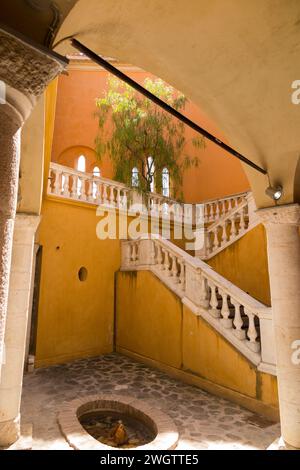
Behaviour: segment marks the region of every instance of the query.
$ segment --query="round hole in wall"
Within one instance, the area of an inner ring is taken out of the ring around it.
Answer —
[[[81,267],[78,272],[78,277],[81,282],[86,281],[88,273],[87,269],[85,267]]]

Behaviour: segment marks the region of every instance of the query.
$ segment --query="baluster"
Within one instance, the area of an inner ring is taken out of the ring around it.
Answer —
[[[114,192],[115,188],[114,186],[110,186],[110,195],[109,202],[110,206],[115,206],[115,194]]]
[[[103,184],[103,199],[102,201],[104,205],[107,205],[109,201],[108,200],[108,195],[107,191],[108,185],[104,183]]]
[[[172,261],[172,265],[171,274],[174,283],[178,283],[179,281],[178,276],[177,259],[175,255],[172,255],[171,257]]]
[[[243,230],[247,230],[248,224],[247,220],[248,216],[248,206],[245,206],[242,211],[242,215],[243,227],[242,225]]]
[[[61,176],[62,172],[58,171],[55,172],[54,190],[54,194],[59,195],[61,194]]]
[[[101,183],[100,181],[96,181],[95,183],[96,187],[95,195],[96,203],[100,204],[102,203],[101,196]]]
[[[163,250],[164,252],[164,270],[166,271],[166,275],[169,276],[171,274],[169,270],[169,255],[167,250]]]
[[[126,190],[124,189],[123,188],[121,192],[120,190],[120,204],[121,208],[126,209],[127,207],[127,199]]]
[[[230,316],[230,312],[228,304],[228,297],[227,293],[224,292],[219,290],[220,295],[221,293],[222,299],[221,317],[222,316],[221,322],[223,326],[227,329],[232,328],[232,320],[228,317]]]
[[[218,227],[215,227],[210,233],[212,234],[211,245],[211,252],[218,247]]]
[[[204,222],[207,223],[209,222],[209,204],[205,204],[204,207]]]
[[[220,230],[219,245],[220,246],[224,245],[223,244],[226,240],[226,228],[225,230],[226,225],[226,221],[224,222],[219,226]]]
[[[235,236],[238,236],[240,232],[241,226],[241,216],[240,212],[236,212],[234,216],[234,222]]]
[[[180,260],[179,263],[180,268],[179,279],[180,285],[183,291],[185,290],[185,264],[183,260]]]
[[[203,274],[201,274],[200,283],[200,291],[199,295],[200,299],[200,304],[203,308],[207,309],[208,308],[210,303],[209,300],[209,295],[207,281]]]
[[[94,202],[94,195],[95,191],[94,188],[94,183],[92,179],[88,179],[87,182],[88,184],[87,199],[90,202]]]
[[[239,338],[240,340],[244,340],[245,338],[245,331],[242,329],[243,325],[243,321],[241,316],[240,307],[240,303],[231,299],[231,302],[234,307],[234,317],[233,324],[235,328],[234,331],[235,336]]]
[[[86,189],[86,177],[82,176],[80,176],[81,183],[80,192],[81,192],[80,196],[80,200],[86,201],[87,200]]]
[[[215,206],[215,220],[217,220],[220,216],[220,212],[219,201],[216,201]]]
[[[222,218],[226,213],[226,200],[221,200],[220,203],[220,214]]]
[[[213,251],[213,232],[208,230],[205,232],[206,246],[206,251],[210,253]]]
[[[50,169],[49,172],[48,180],[47,189],[47,194],[52,194],[52,184],[53,174],[53,170]]]
[[[69,174],[67,173],[63,173],[62,179],[63,187],[63,194],[65,197],[69,197],[70,196],[69,185]]]
[[[228,228],[227,231],[227,241],[230,241],[232,237],[235,230],[234,226],[235,222],[235,220],[234,216],[227,219]]]
[[[213,222],[214,220],[214,205],[213,203],[209,203],[210,212],[208,213],[210,214],[209,217],[210,222]]]
[[[251,350],[255,352],[259,352],[260,350],[260,344],[256,340],[258,336],[258,334],[255,325],[255,315],[251,312],[246,309],[244,309],[245,313],[249,319],[249,323],[247,332],[247,336],[249,340],[248,342],[247,340],[247,345]]]
[[[119,209],[121,205],[121,190],[118,186],[116,189],[117,193],[116,198],[116,204]]]
[[[218,307],[218,302],[216,290],[216,286],[211,282],[209,282],[209,286],[211,289],[211,295],[209,303],[210,304],[209,313],[215,318],[219,318],[220,316],[220,311]]]
[[[163,254],[162,249],[160,245],[157,245],[157,264],[159,269],[162,270],[164,269],[163,262]]]
[[[72,182],[71,197],[74,199],[78,199],[78,176],[76,175],[72,175]]]

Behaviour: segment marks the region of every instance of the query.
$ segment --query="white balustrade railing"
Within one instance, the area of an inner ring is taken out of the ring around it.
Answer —
[[[127,271],[148,269],[152,271],[165,284],[181,298],[183,302],[196,314],[201,316],[207,321],[250,360],[256,365],[261,364],[261,370],[273,371],[275,363],[273,345],[270,334],[272,334],[272,320],[271,309],[253,298],[217,273],[208,265],[201,260],[191,256],[170,242],[158,236],[145,236],[136,240],[122,241],[122,270]],[[262,338],[262,331],[269,331],[266,335]]]
[[[224,198],[215,199],[203,201],[204,207],[204,215],[205,223],[210,223],[215,221],[219,219],[229,212],[244,201],[249,193],[248,192],[240,193],[224,197]]]
[[[105,178],[99,177],[89,173],[81,172],[71,168],[60,165],[55,163],[51,163],[50,167],[48,183],[48,194],[60,197],[93,204],[102,204],[112,207],[123,208],[127,208],[127,202],[130,190],[123,184]]]
[[[198,227],[199,237],[197,235],[197,228],[195,234],[199,240],[203,240],[202,246],[197,247],[195,255],[202,259],[209,259],[238,239],[257,224],[258,220],[255,214],[255,204],[252,193],[241,193],[213,201],[207,201],[203,204],[195,205],[178,203],[176,200],[154,193],[143,195],[119,182],[80,171],[52,162],[50,166],[48,184],[48,194],[54,196],[92,204],[101,205],[137,212],[144,209],[150,216],[169,219],[179,224],[184,223],[191,227]],[[203,231],[204,221],[208,222]]]
[[[142,206],[152,214],[163,218],[170,217],[170,219],[182,222],[188,218],[192,223],[192,208],[184,209],[184,205],[174,200],[155,193],[148,194],[144,196],[135,191],[123,184],[110,179],[96,176],[90,173],[83,172],[52,162],[51,161],[49,173],[47,194],[55,196],[94,204],[120,208],[138,208]]]
[[[204,234],[204,243],[202,247],[196,251],[196,256],[202,259],[209,259],[237,240],[259,223],[259,220],[256,214],[256,205],[252,193],[248,193],[238,199],[237,197],[234,207],[223,211],[218,219],[214,222],[206,227]]]

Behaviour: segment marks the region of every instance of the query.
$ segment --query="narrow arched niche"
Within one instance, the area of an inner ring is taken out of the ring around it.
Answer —
[[[87,270],[84,266],[80,268],[78,272],[78,278],[80,282],[83,282],[87,280],[88,272]]]

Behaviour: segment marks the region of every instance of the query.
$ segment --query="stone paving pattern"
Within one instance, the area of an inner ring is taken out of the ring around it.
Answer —
[[[118,354],[112,354],[78,361],[36,370],[34,372],[25,374],[22,401],[22,422],[33,424],[33,449],[71,449],[61,433],[57,423],[58,410],[64,402],[80,397],[101,393],[116,393],[120,395],[129,395],[144,400],[151,406],[158,408],[172,417],[178,428],[180,437],[177,449],[266,449],[280,434],[279,424],[275,424],[227,400],[212,395],[196,387],[185,384],[166,375],[166,374]]]

